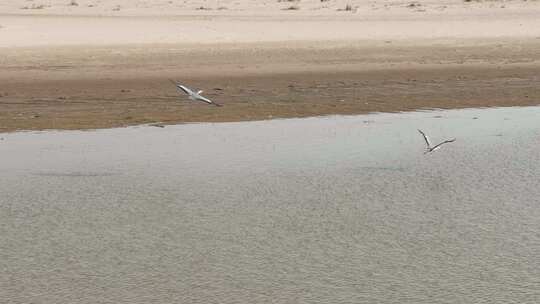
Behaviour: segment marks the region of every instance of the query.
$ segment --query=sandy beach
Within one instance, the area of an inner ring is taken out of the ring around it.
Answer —
[[[0,132],[20,130],[104,128],[154,122],[173,123],[211,121],[234,121],[335,114],[350,114],[421,109],[524,105],[538,105],[540,97],[540,2],[536,1],[277,1],[66,1],[37,1],[7,0],[0,3]],[[178,94],[168,81],[169,77],[204,90],[207,96],[223,104],[221,109],[190,102]]]

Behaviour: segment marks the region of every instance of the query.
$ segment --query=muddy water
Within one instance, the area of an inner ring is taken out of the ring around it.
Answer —
[[[142,127],[84,132],[3,133],[0,150],[0,299],[7,303],[540,303],[540,107],[478,110],[464,110],[282,120],[241,123],[177,125],[164,128]],[[424,142],[415,129],[421,128],[436,141],[456,136],[457,141],[432,154],[423,156]]]

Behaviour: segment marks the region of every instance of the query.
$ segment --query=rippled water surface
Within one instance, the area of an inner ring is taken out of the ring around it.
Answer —
[[[540,303],[540,108],[533,107],[314,118],[240,123],[177,125],[164,128],[142,127],[84,132],[5,133],[0,144],[0,298],[2,303]],[[421,127],[435,142],[456,136],[457,141],[432,154],[423,155],[424,143],[416,129]]]

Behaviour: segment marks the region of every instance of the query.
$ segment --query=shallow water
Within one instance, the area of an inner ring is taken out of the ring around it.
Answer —
[[[142,127],[84,132],[4,133],[0,146],[0,298],[6,303],[517,303],[540,303],[540,107],[425,112],[281,120],[239,123],[177,125],[164,128]],[[435,142],[455,136],[457,141],[432,154],[423,155],[424,143],[416,129],[421,127]]]

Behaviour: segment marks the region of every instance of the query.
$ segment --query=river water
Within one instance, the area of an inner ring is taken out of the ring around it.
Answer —
[[[145,126],[106,130],[3,133],[0,143],[0,296],[1,303],[540,303],[540,107],[529,107],[342,116],[232,123],[179,125],[160,128]],[[454,137],[458,140],[424,156],[424,143],[416,128],[424,130],[435,142]]]

